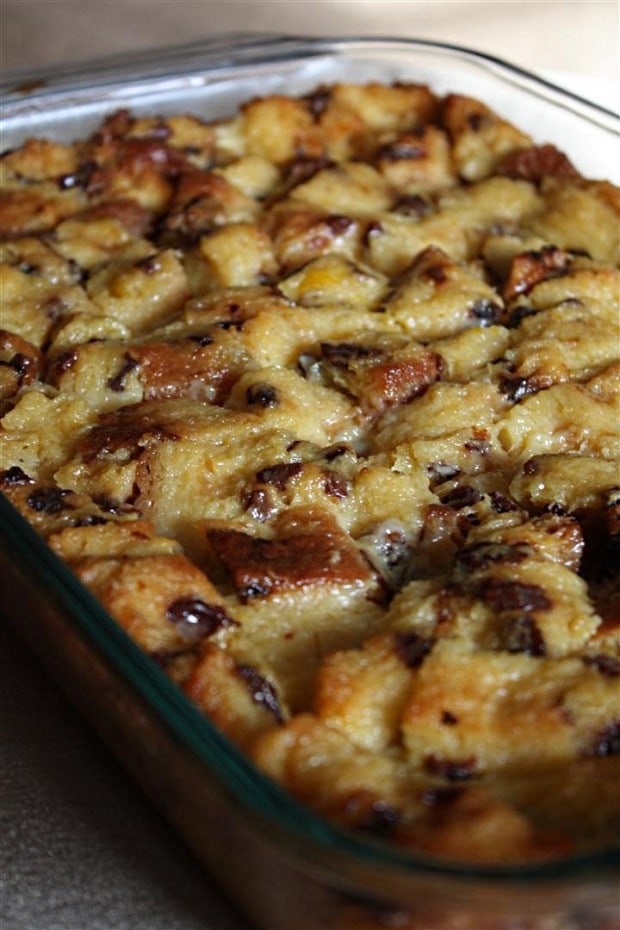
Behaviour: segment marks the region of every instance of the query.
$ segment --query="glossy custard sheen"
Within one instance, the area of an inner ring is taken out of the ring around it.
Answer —
[[[35,139],[2,157],[1,487],[3,491],[127,631],[227,735],[298,799],[338,823],[420,852],[472,862],[520,862],[559,856],[615,840],[620,818],[620,691],[618,554],[620,547],[618,190],[605,181],[586,180],[552,144],[539,145],[478,101],[454,94],[440,99],[423,85],[339,85],[296,99],[274,97],[249,101],[231,120],[209,123],[184,115],[163,119],[115,113],[89,139],[66,145]]]

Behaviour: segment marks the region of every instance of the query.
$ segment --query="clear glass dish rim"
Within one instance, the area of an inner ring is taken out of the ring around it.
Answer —
[[[55,97],[69,91],[100,90],[121,80],[128,82],[171,79],[202,71],[215,74],[226,69],[255,64],[288,61],[356,51],[392,51],[405,50],[441,54],[468,62],[536,96],[547,96],[551,103],[560,106],[616,135],[620,134],[620,115],[503,58],[461,45],[436,40],[385,36],[296,36],[274,33],[230,32],[192,43],[149,49],[43,68],[22,69],[6,72],[0,83],[0,121],[23,104]]]
[[[14,558],[53,588],[74,628],[94,647],[150,706],[182,745],[200,759],[241,804],[287,833],[364,864],[399,872],[402,876],[427,874],[464,880],[517,883],[571,880],[620,866],[620,848],[612,847],[531,865],[479,866],[437,860],[375,843],[337,828],[300,803],[264,775],[207,719],[140,648],[134,643],[11,504],[0,493],[0,526]],[[191,44],[103,58],[61,68],[20,70],[8,73],[0,86],[2,101],[0,119],[25,100],[31,102],[78,89],[98,90],[122,81],[162,80],[203,70],[210,73],[272,61],[293,61],[354,50],[385,51],[401,49],[436,52],[468,61],[538,96],[544,91],[556,103],[602,126],[610,132],[617,132],[610,119],[620,126],[620,118],[612,112],[498,57],[458,45],[430,40],[383,37],[302,37],[273,34],[229,33]]]

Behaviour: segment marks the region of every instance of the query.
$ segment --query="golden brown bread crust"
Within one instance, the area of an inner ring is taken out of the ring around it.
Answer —
[[[137,118],[124,111],[109,116],[90,138],[66,145],[34,139],[3,157],[1,193],[0,488],[126,630],[222,730],[298,798],[341,824],[429,854],[475,862],[514,862],[551,858],[613,840],[620,822],[616,787],[620,754],[620,551],[618,190],[607,182],[587,180],[553,144],[539,144],[480,102],[455,93],[441,99],[425,86],[341,84],[295,99],[279,96],[249,101],[229,120],[207,123],[191,116]]]

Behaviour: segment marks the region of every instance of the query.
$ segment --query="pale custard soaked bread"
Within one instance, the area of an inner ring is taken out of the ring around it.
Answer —
[[[620,553],[618,191],[605,181],[587,179],[550,143],[538,144],[482,103],[456,94],[441,98],[422,85],[341,84],[295,99],[279,96],[249,101],[229,120],[207,123],[193,116],[144,118],[116,112],[88,139],[68,144],[32,140],[2,158],[0,367],[2,490],[126,630],[215,724],[293,795],[337,823],[410,849],[471,862],[530,862],[614,842],[620,823],[620,678],[618,561]]]

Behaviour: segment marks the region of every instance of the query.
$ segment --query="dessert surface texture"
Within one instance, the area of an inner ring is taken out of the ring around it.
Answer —
[[[474,863],[533,862],[614,843],[620,823],[620,674],[619,273],[619,192],[608,181],[586,179],[552,143],[539,144],[479,101],[455,94],[440,97],[422,85],[338,84],[299,98],[274,96],[247,101],[231,119],[213,122],[205,115],[146,117],[115,111],[86,139],[61,143],[33,138],[1,160],[0,488],[124,629],[224,733],[293,796],[337,824],[418,853]]]

